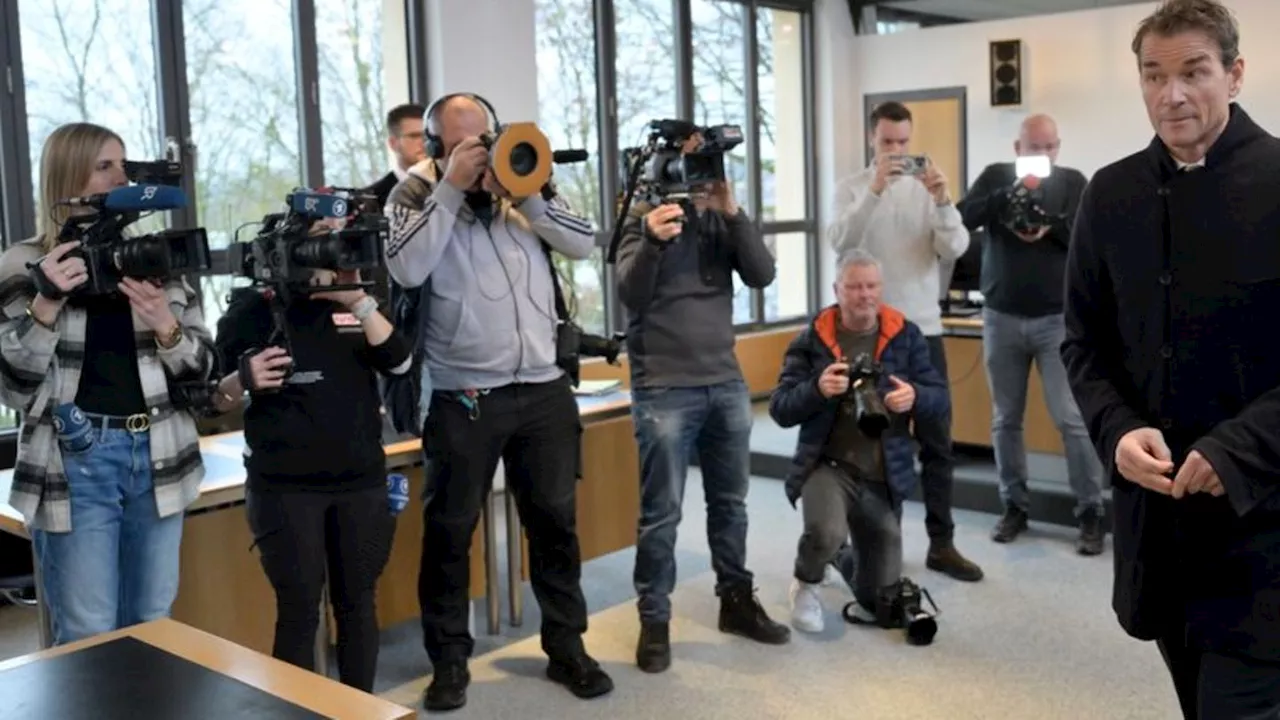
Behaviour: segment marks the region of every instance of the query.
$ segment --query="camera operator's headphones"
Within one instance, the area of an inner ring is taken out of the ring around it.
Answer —
[[[432,102],[425,112],[426,126],[424,134],[426,143],[425,148],[429,157],[436,159],[442,159],[445,155],[444,141],[435,131],[436,123],[436,115],[444,104],[453,99],[461,97],[470,99],[484,108],[488,117],[490,132],[496,132],[499,126],[497,114],[492,104],[483,97],[477,94],[465,92],[458,92],[445,95]]]

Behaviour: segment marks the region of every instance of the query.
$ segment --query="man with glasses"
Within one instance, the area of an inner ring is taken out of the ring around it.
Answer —
[[[425,145],[424,120],[425,108],[419,104],[407,103],[395,107],[389,111],[386,120],[387,146],[395,160],[390,172],[371,185],[367,189],[376,196],[379,210],[385,206],[388,197],[396,184],[406,177],[409,169],[426,157]]]

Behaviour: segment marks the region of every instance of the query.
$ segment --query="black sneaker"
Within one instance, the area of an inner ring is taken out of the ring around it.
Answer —
[[[433,668],[432,680],[424,695],[424,709],[433,712],[443,712],[462,708],[466,703],[466,691],[471,678],[465,662],[443,662]]]
[[[671,663],[671,653],[669,637],[669,624],[665,622],[650,622],[642,621],[636,652],[636,658],[637,666],[643,671],[649,673],[660,673],[668,669]]]
[[[571,657],[551,659],[545,672],[549,679],[568,688],[579,699],[589,699],[599,697],[609,693],[614,689],[614,684],[609,675],[602,670],[597,662],[584,652]]]
[[[993,529],[991,537],[994,542],[1001,543],[1009,543],[1016,539],[1020,534],[1028,529],[1028,514],[1022,509],[1015,507],[1009,507]]]
[[[789,628],[770,619],[752,590],[749,586],[725,591],[721,597],[721,605],[718,624],[720,631],[738,635],[766,644],[777,645],[787,644],[791,636]]]
[[[1103,551],[1105,532],[1103,525],[1103,514],[1101,510],[1090,508],[1082,513],[1080,519],[1080,534],[1076,543],[1077,552],[1082,555],[1089,556],[1100,555]]]

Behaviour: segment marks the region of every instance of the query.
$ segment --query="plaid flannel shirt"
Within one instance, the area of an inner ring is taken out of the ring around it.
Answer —
[[[0,402],[17,411],[22,416],[9,503],[22,514],[29,528],[59,533],[72,531],[70,494],[53,423],[53,408],[75,400],[84,361],[87,318],[85,310],[65,305],[52,331],[36,322],[27,312],[36,291],[26,265],[43,255],[39,242],[29,240],[10,247],[0,258]],[[175,410],[169,399],[168,380],[208,380],[216,362],[212,336],[206,328],[196,292],[180,279],[164,286],[172,310],[182,325],[183,338],[175,347],[165,350],[156,345],[155,334],[134,315],[134,332],[141,385],[150,417],[150,451],[156,504],[161,518],[184,511],[198,496],[204,472],[195,420],[191,412]]]

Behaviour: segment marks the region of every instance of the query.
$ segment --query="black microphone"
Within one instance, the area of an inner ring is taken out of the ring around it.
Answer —
[[[585,161],[590,157],[587,150],[557,150],[552,152],[552,162],[555,164],[571,164]]]

